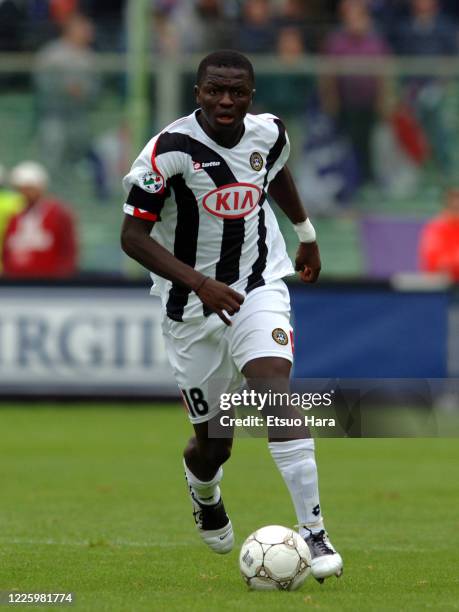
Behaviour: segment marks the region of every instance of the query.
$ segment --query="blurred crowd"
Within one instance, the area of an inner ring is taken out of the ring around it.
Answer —
[[[277,54],[281,62],[300,63],[305,56],[316,53],[333,58],[349,57],[380,58],[395,54],[413,56],[441,56],[458,54],[459,3],[447,0],[244,0],[151,0],[151,49],[157,53],[178,57],[182,54],[201,53],[217,48],[232,47],[249,54]],[[352,154],[345,156],[348,182],[343,199],[349,199],[356,187],[377,180],[390,190],[416,183],[416,168],[430,156],[445,174],[451,174],[450,138],[445,138],[447,120],[442,115],[447,84],[434,76],[405,79],[402,93],[394,107],[387,80],[370,75],[327,76],[312,82],[277,73],[274,88],[271,79],[260,78],[257,83],[257,100],[265,104],[255,111],[271,110],[283,116],[308,115],[309,124],[321,132],[311,131],[303,152],[307,157],[310,146],[315,151],[317,140],[336,142],[337,135],[344,138],[341,148],[352,147]],[[46,163],[51,173],[64,172],[82,160],[89,166],[99,202],[109,195],[107,171],[92,138],[91,111],[96,107],[101,83],[95,67],[97,51],[123,51],[126,47],[126,0],[0,0],[0,50],[35,50],[36,56],[34,80],[40,149],[48,151]],[[380,120],[390,122],[403,158],[392,152],[387,131],[379,133],[374,147],[374,130]],[[379,157],[396,159],[395,169],[404,168],[404,177],[374,166]]]
[[[342,0],[187,0],[151,0],[152,40],[156,50],[166,53],[204,52],[215,47],[233,47],[248,53],[320,53],[330,31],[342,17]],[[57,36],[67,20],[76,13],[84,15],[93,23],[95,48],[104,51],[119,51],[125,48],[124,26],[127,0],[0,0],[0,51],[34,51]],[[400,54],[448,54],[457,52],[457,22],[459,18],[459,5],[456,0],[362,0],[370,21],[368,28],[376,32],[387,47]]]
[[[99,50],[105,51],[116,50],[119,46],[122,27],[125,0],[0,0],[0,51],[36,51],[44,44],[58,36],[68,19],[75,14],[82,14],[90,20],[97,34],[97,46]]]
[[[318,76],[277,72],[273,75],[257,75],[255,112],[273,111],[285,120],[290,132],[296,136],[295,171],[302,196],[313,214],[334,215],[346,210],[365,186],[375,186],[388,197],[412,197],[420,185],[421,170],[430,165],[449,184],[457,173],[451,118],[445,111],[451,98],[451,80],[431,74],[404,76],[396,81],[374,72],[367,74],[326,73]],[[126,126],[96,141],[94,119],[106,84],[96,69],[98,53],[126,51],[126,0],[0,0],[0,52],[29,52],[35,55],[33,75],[35,121],[34,134],[45,168],[29,167],[19,177],[34,177],[35,202],[17,181],[1,191],[3,211],[18,214],[18,225],[10,230],[25,236],[39,217],[35,211],[54,211],[55,199],[45,208],[47,183],[67,177],[70,184],[83,165],[99,204],[108,200],[126,161],[117,152],[125,148]],[[275,55],[284,65],[300,65],[304,58],[315,54],[331,58],[383,59],[395,56],[457,56],[459,49],[459,1],[450,0],[151,0],[150,51],[177,59],[189,53],[201,54],[219,47],[235,48],[256,58],[260,54]],[[5,244],[26,244],[15,237],[3,245],[4,274],[11,262]],[[66,218],[66,204],[62,205],[64,224],[74,228],[74,220]],[[117,95],[125,93],[125,83],[118,79],[115,87]],[[18,212],[18,193],[23,205]],[[151,125],[152,132],[163,126]],[[0,209],[0,236],[3,229]]]

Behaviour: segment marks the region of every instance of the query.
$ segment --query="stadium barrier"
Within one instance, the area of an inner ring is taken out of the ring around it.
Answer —
[[[90,396],[127,397],[179,397],[162,341],[160,303],[148,295],[148,288],[138,283],[81,283],[16,285],[4,282],[0,287],[0,397],[22,396],[26,397],[50,395],[73,397]],[[295,376],[299,378],[443,378],[448,375],[457,377],[459,372],[459,300],[455,289],[440,289],[433,291],[398,291],[386,283],[323,283],[313,288],[291,284],[291,289],[295,334]]]
[[[0,328],[0,395],[32,396],[36,395],[79,396],[177,396],[177,388],[168,364],[161,337],[161,308],[157,300],[150,297],[147,289],[128,285],[115,287],[73,286],[50,285],[43,287],[31,286],[1,287]]]

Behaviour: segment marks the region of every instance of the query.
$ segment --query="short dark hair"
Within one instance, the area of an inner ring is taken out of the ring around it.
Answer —
[[[204,78],[206,73],[206,69],[210,66],[220,67],[239,68],[247,71],[253,84],[255,82],[255,78],[253,66],[247,57],[237,51],[224,49],[213,52],[202,59],[198,67],[196,78],[198,86]]]

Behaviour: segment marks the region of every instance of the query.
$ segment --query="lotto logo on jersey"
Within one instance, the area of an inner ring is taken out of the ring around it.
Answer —
[[[164,186],[164,180],[162,176],[152,171],[150,171],[143,175],[142,180],[142,185],[145,190],[151,193],[158,193],[163,190]]]
[[[216,167],[220,166],[221,162],[220,161],[216,161],[202,162],[193,161],[193,168],[195,172],[203,170],[207,168]]]
[[[232,219],[236,219],[244,217],[250,213],[258,204],[260,200],[262,191],[258,186],[248,183],[235,183],[223,186],[208,193],[203,199],[203,207],[211,214],[221,218]]]

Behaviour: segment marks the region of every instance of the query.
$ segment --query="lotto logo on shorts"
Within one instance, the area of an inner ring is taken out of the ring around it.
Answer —
[[[203,200],[203,207],[211,214],[221,218],[236,219],[244,217],[247,215],[257,206],[261,196],[261,190],[258,186],[248,183],[236,183],[226,185],[207,193]]]
[[[275,328],[272,332],[272,337],[276,343],[277,343],[284,346],[288,344],[288,336],[286,332],[283,329],[279,328]]]

